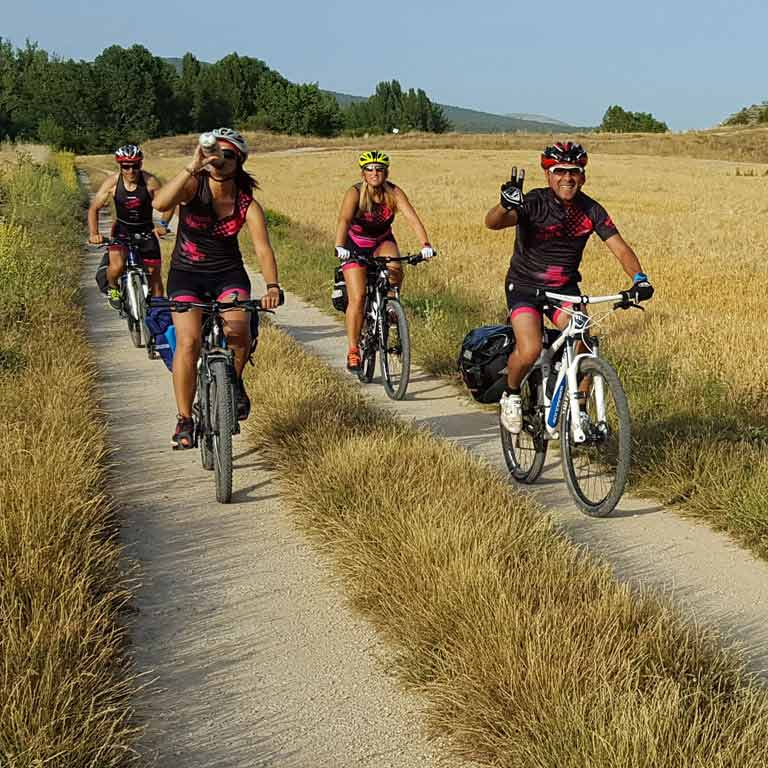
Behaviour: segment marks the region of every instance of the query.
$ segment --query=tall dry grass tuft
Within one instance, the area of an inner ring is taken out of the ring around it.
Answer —
[[[613,580],[611,571],[559,536],[542,512],[466,453],[371,410],[361,395],[280,333],[267,327],[260,346],[257,369],[249,384],[255,406],[249,425],[249,437],[279,470],[281,485],[301,527],[310,533],[329,555],[354,606],[371,621],[391,645],[391,667],[406,686],[423,694],[432,732],[448,736],[456,754],[490,765],[521,766],[755,766],[768,762],[768,696],[744,675],[738,658],[721,650],[715,637],[698,628],[685,626],[666,604],[648,595],[638,595]]]
[[[103,488],[106,448],[103,422],[94,406],[93,365],[84,337],[82,312],[75,303],[78,291],[82,201],[75,186],[72,155],[57,155],[49,165],[39,165],[26,155],[0,178],[4,222],[0,224],[0,429],[5,439],[0,462],[0,764],[19,768],[47,765],[72,767],[125,765],[132,760],[136,729],[132,722],[131,697],[136,685],[131,681],[119,614],[131,595],[119,568],[115,521]]]

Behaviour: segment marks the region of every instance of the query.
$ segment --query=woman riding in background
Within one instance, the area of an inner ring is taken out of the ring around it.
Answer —
[[[248,156],[248,147],[241,134],[231,128],[218,128],[213,131],[221,155],[206,155],[198,144],[190,162],[169,182],[156,193],[153,202],[155,208],[165,210],[179,205],[179,222],[167,285],[169,299],[179,302],[246,300],[251,296],[251,284],[244,265],[237,237],[243,225],[247,225],[267,288],[261,302],[265,309],[278,307],[280,297],[276,260],[269,240],[263,209],[252,197],[258,183],[242,168]],[[202,312],[196,308],[187,312],[172,312],[176,335],[176,348],[173,364],[173,382],[179,418],[171,441],[174,449],[192,448],[194,444],[194,425],[192,409],[196,386],[196,366],[201,344]],[[242,374],[248,355],[250,340],[249,313],[232,311],[224,314],[224,328],[228,344],[235,356],[237,408],[238,420],[246,419],[250,410],[250,402],[242,381]]]
[[[337,224],[335,249],[338,259],[343,262],[342,268],[348,296],[348,303],[345,318],[348,341],[347,367],[351,372],[360,370],[359,338],[362,329],[366,279],[366,265],[355,259],[356,255],[383,258],[400,256],[391,225],[397,212],[401,212],[411,226],[422,244],[421,253],[424,259],[431,259],[435,254],[423,225],[403,190],[388,180],[389,156],[383,152],[373,150],[363,152],[358,159],[362,180],[348,189],[343,198]],[[388,264],[389,280],[394,287],[399,288],[403,280],[403,270],[398,262]]]
[[[109,174],[94,197],[88,210],[89,243],[100,244],[105,240],[99,232],[98,211],[113,200],[116,214],[111,236],[114,241],[127,242],[135,235],[145,236],[139,241],[139,250],[148,272],[152,296],[162,296],[161,253],[158,237],[168,233],[167,225],[173,213],[172,208],[166,211],[160,210],[160,221],[157,227],[153,222],[153,199],[160,186],[158,178],[143,169],[143,152],[138,145],[127,144],[118,148],[115,153],[115,160],[119,168],[118,172]],[[117,285],[126,265],[127,248],[115,245],[109,247],[108,285],[107,296],[110,306],[119,311],[122,306],[122,299]]]

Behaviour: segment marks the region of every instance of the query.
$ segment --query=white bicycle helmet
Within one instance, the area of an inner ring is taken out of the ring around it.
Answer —
[[[118,148],[115,152],[115,161],[121,164],[124,163],[139,162],[143,160],[143,153],[140,147],[134,144],[127,144]]]
[[[220,127],[222,128],[217,128],[212,131],[213,135],[218,139],[228,142],[237,148],[243,156],[243,162],[248,158],[248,146],[244,137],[236,130],[226,127]]]

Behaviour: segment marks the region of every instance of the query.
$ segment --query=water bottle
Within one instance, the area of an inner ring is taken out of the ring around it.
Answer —
[[[221,159],[222,156],[220,147],[216,137],[212,132],[205,132],[200,135],[199,139],[199,143],[202,149],[203,155],[207,157],[213,157]]]

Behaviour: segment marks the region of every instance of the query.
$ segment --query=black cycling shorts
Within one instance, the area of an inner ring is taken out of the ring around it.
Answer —
[[[244,266],[240,265],[220,272],[194,271],[183,270],[172,266],[169,272],[167,282],[167,294],[169,299],[179,301],[194,301],[227,300],[236,297],[240,300],[250,299],[251,293],[251,283]]]
[[[545,314],[554,325],[561,311],[560,307],[571,308],[576,305],[564,302],[560,305],[547,299],[532,297],[524,293],[510,289],[509,280],[506,280],[506,293],[508,312],[508,318],[510,322],[517,316],[523,313],[529,313],[538,316],[541,321]],[[568,295],[581,295],[579,284],[574,283],[558,288],[546,288],[552,292]]]
[[[117,240],[129,238],[138,231],[143,234],[151,232],[153,237],[138,240],[138,249],[144,263],[150,266],[160,265],[161,259],[161,251],[159,241],[157,237],[152,230],[139,230],[122,225],[120,222],[115,222],[112,228],[111,239]]]

